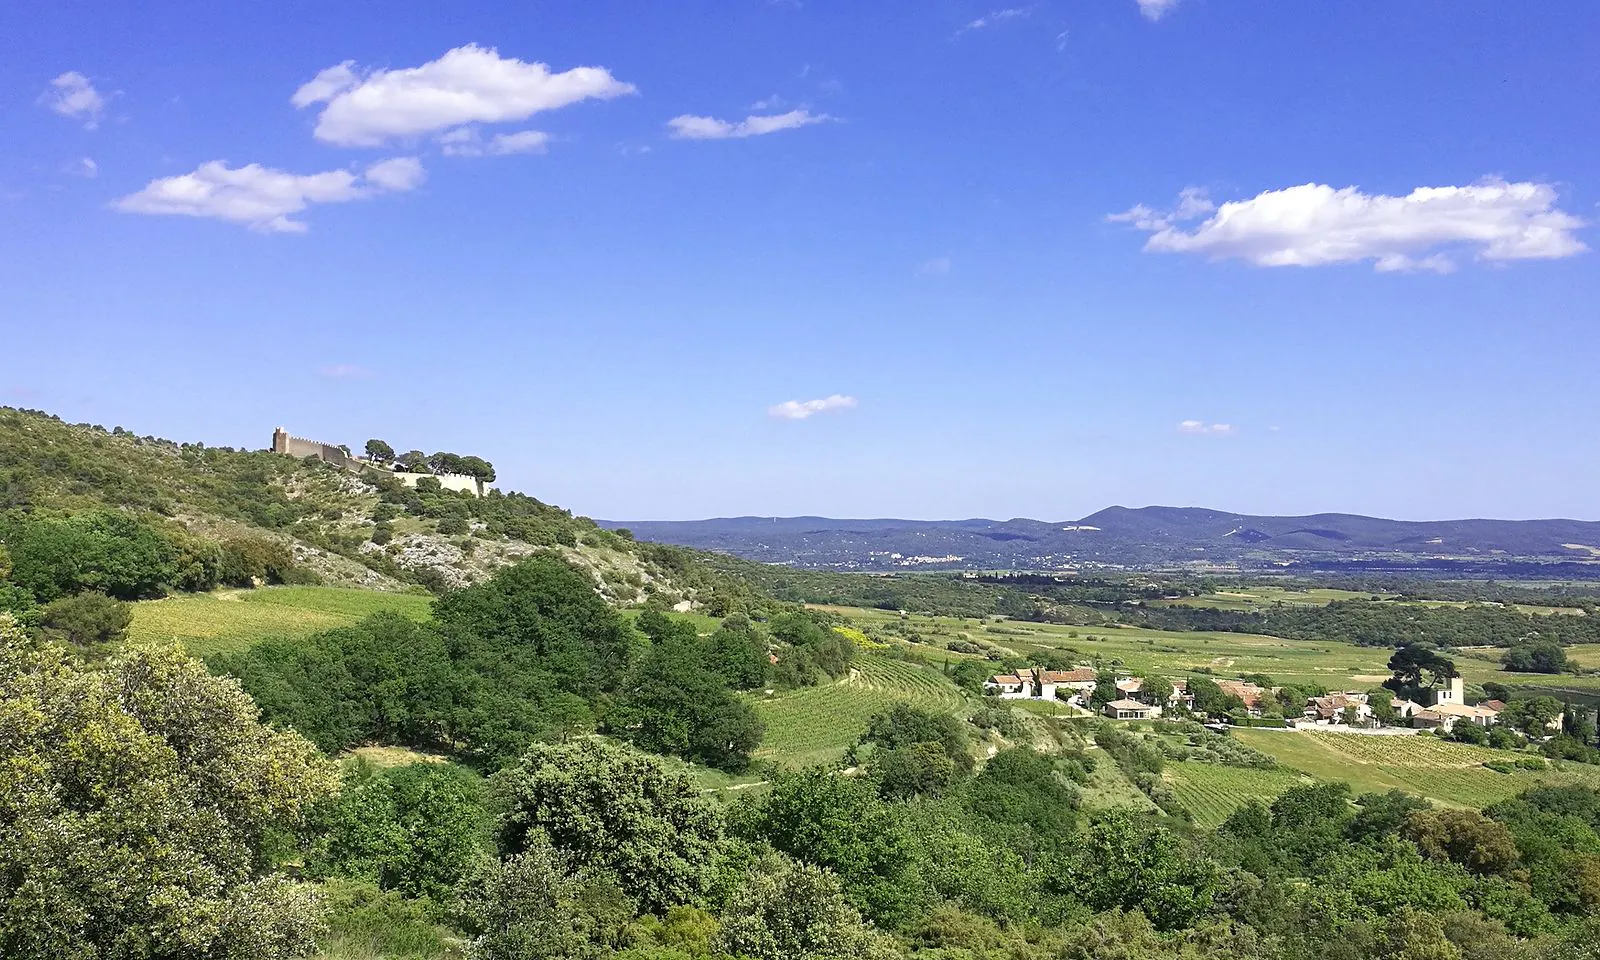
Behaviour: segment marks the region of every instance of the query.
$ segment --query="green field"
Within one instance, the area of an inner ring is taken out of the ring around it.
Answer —
[[[1574,783],[1600,787],[1600,768],[1570,763],[1560,770],[1524,771],[1502,774],[1481,766],[1485,761],[1513,759],[1518,754],[1444,741],[1430,735],[1404,736],[1373,736],[1346,733],[1286,732],[1240,729],[1231,734],[1255,749],[1274,756],[1280,764],[1321,780],[1348,782],[1357,793],[1399,789],[1447,806],[1478,808],[1512,796],[1537,784]]]
[[[1289,589],[1272,586],[1240,586],[1201,595],[1157,602],[1157,605],[1201,607],[1229,610],[1253,611],[1279,604],[1305,606],[1323,606],[1338,600],[1371,598],[1373,594],[1328,588]]]
[[[388,593],[347,588],[293,586],[182,595],[135,604],[130,636],[134,640],[179,640],[195,656],[238,652],[263,639],[278,637],[303,637],[337,627],[348,626],[375,612],[393,611],[419,621],[428,618],[432,600],[428,595]]]
[[[693,624],[698,634],[704,636],[714,632],[721,623],[720,618],[713,617],[702,614],[669,612],[665,615],[672,619],[686,621]],[[630,623],[634,622],[643,611],[639,608],[626,608],[618,611],[624,619]]]
[[[1308,781],[1299,771],[1284,768],[1276,769],[1243,768],[1191,761],[1168,762],[1163,775],[1172,787],[1182,805],[1201,825],[1212,827],[1219,824],[1238,807],[1251,800],[1269,802],[1291,787]]]
[[[894,636],[880,629],[893,621],[920,635],[923,642],[914,647],[931,659],[970,659],[944,649],[948,642],[965,638],[1025,657],[1046,650],[1067,651],[1087,661],[1101,658],[1133,673],[1152,672],[1175,676],[1208,672],[1224,678],[1260,672],[1280,683],[1317,683],[1333,689],[1368,689],[1391,675],[1385,666],[1391,650],[1330,641],[1302,641],[1250,634],[1218,632],[1171,632],[1119,626],[1093,627],[913,615],[902,618],[896,612],[863,608],[828,607],[865,627],[878,626],[882,637]]]
[[[755,700],[753,705],[766,725],[765,739],[755,756],[795,767],[836,761],[863,731],[870,717],[902,701],[933,712],[965,713],[968,705],[960,691],[936,670],[876,655],[859,655],[848,677],[821,686],[798,689]]]

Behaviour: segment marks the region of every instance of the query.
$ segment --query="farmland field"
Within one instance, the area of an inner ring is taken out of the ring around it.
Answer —
[[[826,607],[866,627],[882,628],[893,622],[920,636],[923,642],[913,647],[931,659],[962,660],[970,657],[945,650],[946,643],[962,638],[1025,657],[1047,650],[1065,651],[1087,660],[1102,659],[1134,673],[1149,671],[1175,676],[1198,673],[1229,677],[1255,673],[1266,674],[1279,683],[1316,683],[1335,689],[1372,687],[1390,674],[1385,665],[1392,650],[1328,641],[1304,641],[1242,633],[1162,631],[1119,626],[1097,627],[1073,626],[1006,620],[982,620],[914,615],[902,618],[896,612],[864,608]],[[1485,663],[1481,673],[1498,672]],[[1469,672],[1468,680],[1480,678]]]
[[[1218,825],[1238,807],[1253,799],[1269,802],[1290,787],[1306,782],[1306,777],[1297,771],[1285,768],[1271,769],[1243,768],[1191,761],[1167,763],[1164,775],[1173,788],[1182,806],[1193,815],[1197,823],[1210,827]]]
[[[1246,633],[1164,631],[1122,626],[1073,626],[1013,620],[907,615],[881,609],[827,606],[819,608],[842,615],[864,628],[876,628],[880,637],[894,638],[893,628],[910,632],[922,641],[910,646],[932,662],[958,662],[974,656],[947,650],[948,642],[964,640],[1005,655],[1032,656],[1047,650],[1067,652],[1085,662],[1100,660],[1133,674],[1149,672],[1175,677],[1206,673],[1220,678],[1262,673],[1280,684],[1317,684],[1332,690],[1368,690],[1390,676],[1386,663],[1392,651],[1383,647],[1365,647],[1333,640],[1295,640]],[[1465,650],[1457,662],[1468,685],[1494,681],[1518,688],[1571,692],[1591,698],[1600,696],[1600,675],[1588,676],[1509,673],[1500,669],[1500,649]],[[1569,655],[1579,662],[1591,661],[1600,667],[1600,645],[1569,647]]]
[[[766,726],[766,736],[755,756],[797,767],[837,760],[865,729],[869,717],[902,701],[933,712],[963,713],[968,708],[964,695],[948,680],[930,668],[869,654],[858,657],[849,676],[829,684],[780,693],[753,703]]]
[[[344,588],[293,586],[184,595],[136,603],[129,635],[132,640],[179,640],[195,656],[240,652],[260,640],[273,637],[300,637],[351,624],[373,613],[390,610],[419,621],[428,618],[432,598],[428,595],[389,593]]]
[[[1239,586],[1199,596],[1160,601],[1156,605],[1203,607],[1231,610],[1250,611],[1278,604],[1306,606],[1322,606],[1338,600],[1351,599],[1369,599],[1373,594],[1329,588],[1312,588],[1297,590],[1271,586]]]
[[[1322,780],[1348,782],[1357,793],[1396,789],[1421,796],[1446,806],[1481,807],[1509,797],[1538,784],[1579,783],[1600,787],[1600,767],[1568,763],[1563,770],[1525,771],[1503,774],[1481,766],[1485,761],[1513,759],[1517,754],[1444,741],[1432,736],[1372,736],[1344,733],[1276,732],[1242,729],[1231,734],[1255,749],[1274,756],[1281,764]]]

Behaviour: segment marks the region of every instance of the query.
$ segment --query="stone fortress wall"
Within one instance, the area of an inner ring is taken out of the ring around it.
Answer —
[[[399,471],[347,453],[343,447],[293,436],[280,427],[274,430],[272,448],[275,453],[299,458],[314,456],[325,462],[353,472],[369,469],[390,475],[407,486],[414,488],[419,480],[428,477],[438,480],[443,489],[468,493],[480,497],[494,488],[469,475],[418,473]]]

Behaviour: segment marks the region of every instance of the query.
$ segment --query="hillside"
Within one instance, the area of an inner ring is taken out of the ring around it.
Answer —
[[[218,544],[279,560],[263,561],[263,579],[394,591],[424,587],[437,591],[467,585],[536,551],[555,551],[589,571],[606,599],[623,605],[658,597],[671,604],[707,602],[714,591],[712,582],[686,552],[638,543],[527,495],[494,492],[482,499],[463,493],[408,488],[377,472],[352,473],[318,461],[249,450],[182,443],[89,424],[68,424],[44,412],[0,407],[0,517],[84,515],[107,511],[136,518],[204,565]]]
[[[747,517],[686,521],[602,522],[607,528],[628,528],[637,538],[726,553],[759,562],[842,569],[1058,569],[1078,567],[1166,568],[1200,566],[1311,571],[1410,570],[1497,576],[1539,575],[1584,578],[1600,576],[1600,522],[1557,519],[1517,521],[1484,519],[1414,522],[1341,514],[1292,517],[1257,516],[1197,508],[1114,506],[1074,521],[1046,522],[1028,519],[924,521],[887,519],[771,518]]]

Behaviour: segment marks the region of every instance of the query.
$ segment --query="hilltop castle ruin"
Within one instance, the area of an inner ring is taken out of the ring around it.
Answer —
[[[288,434],[281,426],[273,432],[272,451],[277,454],[299,458],[315,457],[326,463],[354,472],[370,469],[391,476],[409,487],[415,487],[421,478],[428,477],[438,480],[443,489],[468,493],[480,497],[493,488],[476,477],[460,474],[440,474],[399,471],[351,453],[348,447],[309,440]]]

